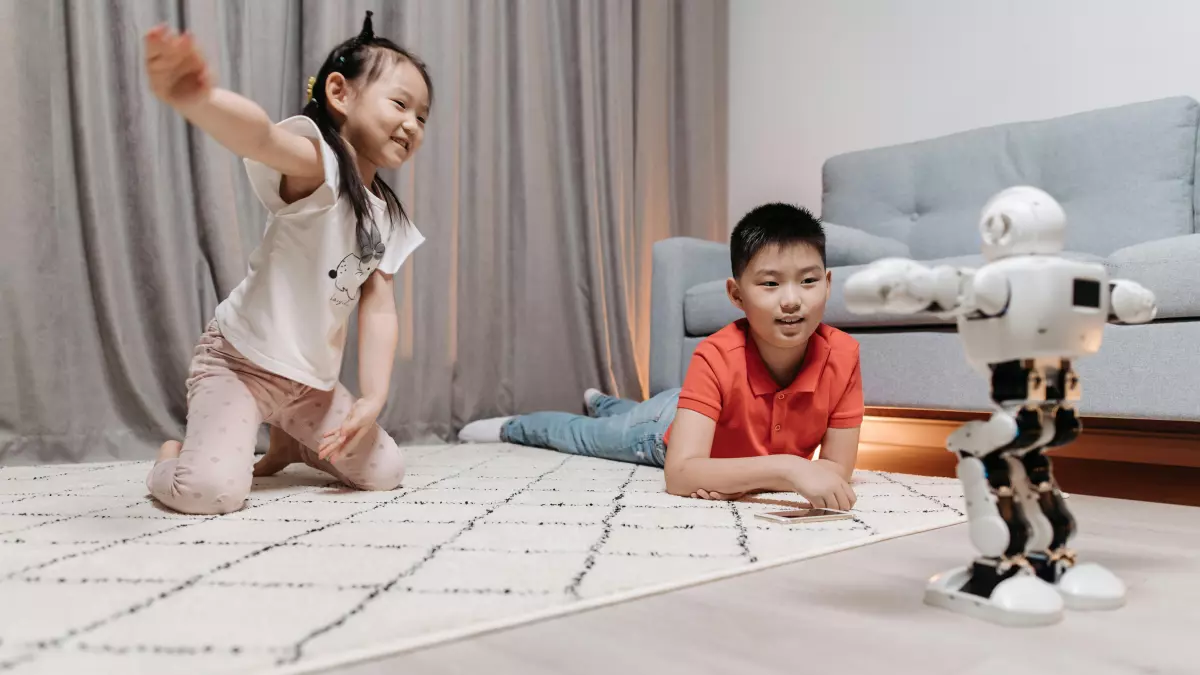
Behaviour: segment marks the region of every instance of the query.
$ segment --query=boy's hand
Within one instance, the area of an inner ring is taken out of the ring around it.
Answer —
[[[807,499],[814,508],[826,508],[842,510],[850,510],[856,501],[856,495],[846,480],[832,470],[809,461],[799,462],[793,473],[792,480],[795,490]]]
[[[151,89],[157,97],[174,107],[187,105],[203,98],[213,88],[213,79],[201,52],[190,34],[179,35],[172,32],[165,25],[158,25],[145,35],[146,65]]]
[[[322,443],[318,451],[319,459],[333,461],[348,448],[354,446],[363,435],[373,427],[383,407],[383,403],[365,398],[359,398],[354,403],[341,426],[324,434]]]
[[[747,494],[746,492],[731,494],[726,494],[700,489],[690,494],[691,498],[711,500],[735,501]]]

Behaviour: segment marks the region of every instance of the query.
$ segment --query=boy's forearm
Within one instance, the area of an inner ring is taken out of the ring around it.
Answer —
[[[687,497],[698,490],[728,494],[735,494],[754,491],[772,491],[787,492],[795,489],[793,475],[798,469],[797,463],[806,460],[792,455],[772,455],[758,457],[736,458],[715,458],[699,457],[682,460],[677,466],[669,468],[666,478],[668,493]]]
[[[848,467],[841,463],[830,459],[818,459],[812,461],[813,464],[823,467],[834,472],[845,480],[851,480],[854,469],[852,465]]]
[[[377,292],[363,298],[359,315],[359,375],[362,397],[377,403],[381,408],[387,399],[395,352],[398,341],[398,320],[395,310],[394,299],[388,294]]]
[[[819,459],[813,463],[833,471],[844,480],[851,481],[857,458],[860,433],[860,427],[850,427],[848,428],[832,428],[828,429],[822,441]]]

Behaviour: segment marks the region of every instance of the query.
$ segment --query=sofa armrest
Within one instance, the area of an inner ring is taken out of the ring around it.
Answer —
[[[1154,293],[1158,307],[1157,320],[1170,319],[1195,319],[1200,317],[1200,279],[1196,271],[1200,266],[1200,234],[1188,234],[1168,238],[1153,240],[1125,247],[1113,252],[1108,258],[1108,263],[1117,269],[1110,271],[1113,277],[1125,279],[1139,283]]]
[[[675,237],[656,242],[652,249],[651,339],[650,352],[650,394],[654,395],[664,390],[679,386],[682,380],[684,366],[682,353],[685,335],[684,318],[684,299],[687,290],[696,284],[729,277],[732,271],[727,244],[686,237]]]
[[[826,251],[827,267],[835,267],[868,264],[876,260],[889,257],[910,258],[910,248],[901,241],[873,234],[856,228],[830,223],[822,223],[826,238]]]

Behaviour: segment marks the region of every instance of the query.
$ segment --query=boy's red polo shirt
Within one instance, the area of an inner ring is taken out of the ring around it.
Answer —
[[[746,457],[788,453],[810,458],[821,442],[828,428],[853,428],[862,424],[864,409],[858,342],[848,334],[822,323],[810,338],[801,369],[789,387],[780,388],[771,377],[749,333],[748,321],[741,318],[710,336],[698,345],[691,359],[679,397],[678,408],[692,410],[717,421],[710,457],[716,458]]]

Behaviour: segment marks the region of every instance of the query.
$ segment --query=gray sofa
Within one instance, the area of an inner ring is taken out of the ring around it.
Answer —
[[[827,256],[834,280],[825,322],[853,334],[860,343],[867,406],[980,412],[989,408],[987,381],[967,366],[952,323],[931,316],[853,315],[846,311],[841,288],[849,275],[871,260],[897,254],[929,263],[980,264],[977,218],[984,202],[997,191],[1016,184],[1030,184],[1046,190],[1062,203],[1068,218],[1067,255],[1104,262],[1113,276],[1138,281],[1155,292],[1160,309],[1156,321],[1143,326],[1107,326],[1101,352],[1076,364],[1083,381],[1083,415],[1200,421],[1200,235],[1197,226],[1200,196],[1196,183],[1200,103],[1180,97],[1099,110],[1048,120],[1001,125],[913,143],[845,154],[829,159],[824,166],[821,216],[827,227]],[[725,298],[724,281],[731,272],[727,245],[675,237],[656,243],[653,254],[651,394],[680,385],[693,349],[705,337],[743,315]]]

